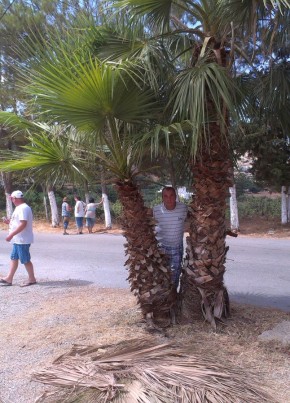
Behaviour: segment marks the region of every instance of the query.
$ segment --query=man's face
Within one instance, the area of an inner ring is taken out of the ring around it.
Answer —
[[[20,205],[23,201],[23,199],[19,198],[11,197],[11,200],[15,206],[16,206]]]
[[[162,199],[166,209],[169,210],[173,210],[176,206],[176,195],[174,191],[172,190],[166,190],[163,192]]]

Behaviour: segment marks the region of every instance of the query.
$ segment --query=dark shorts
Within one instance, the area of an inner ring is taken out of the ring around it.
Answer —
[[[83,226],[83,217],[75,217],[76,224],[78,228],[84,227]]]
[[[95,221],[95,218],[86,218],[86,226],[89,227],[93,227],[95,223],[96,219]]]
[[[31,244],[13,244],[13,248],[10,256],[11,260],[21,260],[19,261],[23,264],[29,263],[31,259],[30,252],[29,253],[30,245]]]

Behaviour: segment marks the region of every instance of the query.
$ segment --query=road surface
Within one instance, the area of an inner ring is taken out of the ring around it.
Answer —
[[[32,259],[38,281],[78,280],[78,284],[87,284],[94,283],[101,287],[130,288],[126,280],[127,274],[124,264],[126,259],[124,255],[124,244],[125,240],[122,235],[104,234],[90,234],[63,236],[63,234],[35,233],[35,242],[31,248]],[[228,237],[227,242],[230,247],[227,257],[225,280],[231,299],[240,302],[261,306],[268,306],[281,309],[290,312],[290,241],[285,239],[271,239],[240,237],[236,238]],[[5,241],[6,231],[0,231],[0,275],[2,276],[6,273],[9,262],[11,245]],[[15,275],[15,284],[26,278],[24,266],[22,264]]]

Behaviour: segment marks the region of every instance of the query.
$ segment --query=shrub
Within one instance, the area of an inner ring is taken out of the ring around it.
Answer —
[[[265,197],[243,196],[238,199],[238,208],[239,218],[248,217],[263,217],[267,218],[274,217],[279,217],[281,214],[281,198],[272,199]]]

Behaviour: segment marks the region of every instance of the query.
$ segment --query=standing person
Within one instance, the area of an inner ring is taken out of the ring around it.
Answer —
[[[94,198],[89,198],[89,202],[86,207],[85,211],[86,225],[88,229],[88,233],[92,233],[92,230],[96,220],[96,207],[103,203],[103,201],[102,199],[99,203],[95,203],[95,202]]]
[[[160,244],[161,248],[168,257],[172,273],[172,279],[176,288],[178,287],[181,270],[181,266],[183,255],[183,244],[184,228],[188,210],[186,204],[176,201],[176,192],[174,188],[169,186],[162,189],[162,203],[153,207],[153,215],[157,223],[156,230],[156,237]]]
[[[71,206],[69,205],[67,197],[64,197],[63,200],[62,207],[62,211],[63,229],[63,235],[68,235],[68,233],[67,231],[70,219],[71,213]]]
[[[78,195],[75,195],[74,198],[75,202],[76,202],[74,210],[75,219],[77,228],[78,234],[83,234],[83,221],[85,214],[85,204]]]
[[[17,270],[19,261],[25,266],[28,274],[28,281],[20,286],[22,287],[36,284],[36,279],[34,273],[34,268],[32,263],[29,248],[34,239],[32,226],[33,220],[33,216],[31,208],[25,203],[23,193],[19,190],[17,190],[12,192],[10,197],[15,207],[14,211],[10,220],[6,218],[2,221],[9,225],[9,235],[6,237],[6,241],[13,243],[13,246],[10,258],[11,258],[10,270],[6,277],[0,279],[0,285],[11,286],[13,281],[14,276]]]

